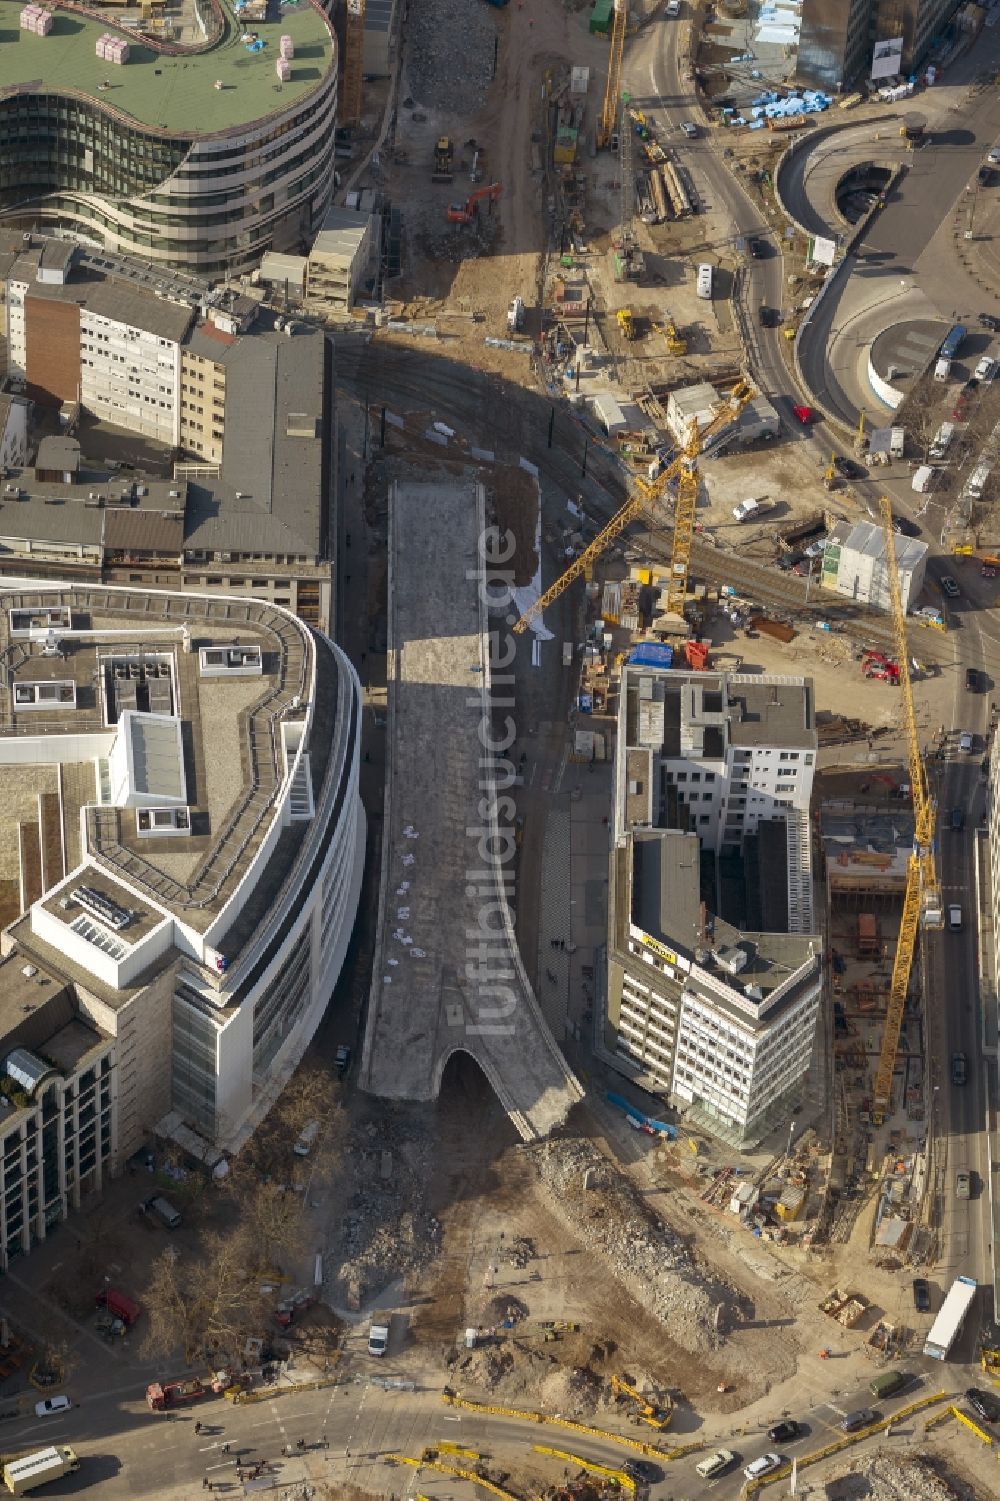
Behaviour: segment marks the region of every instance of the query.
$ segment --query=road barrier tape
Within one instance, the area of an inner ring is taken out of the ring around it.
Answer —
[[[506,1490],[474,1471],[470,1471],[456,1466],[449,1466],[437,1460],[396,1455],[397,1462],[418,1469],[432,1469],[439,1473],[466,1480],[498,1497],[502,1501],[523,1501],[514,1493]]]
[[[665,1452],[643,1440],[619,1434],[556,1416],[547,1415],[533,1411],[477,1402],[470,1399],[466,1399],[446,1391],[441,1398],[448,1404],[489,1416],[508,1417],[525,1421],[559,1427],[584,1434],[593,1438],[627,1447],[646,1456],[663,1459],[672,1457],[672,1452]]]
[[[877,1433],[886,1431],[902,1420],[937,1403],[948,1400],[949,1393],[938,1392],[896,1411],[891,1417],[879,1421],[831,1443],[819,1450],[797,1459],[797,1469],[801,1470],[867,1439]],[[786,1464],[767,1475],[746,1484],[741,1494],[749,1498],[765,1487],[791,1476],[793,1465]]]
[[[479,1452],[451,1441],[441,1440],[434,1443],[431,1447],[442,1453],[447,1453],[478,1461],[484,1460],[485,1456]]]
[[[598,1475],[613,1482],[631,1495],[635,1494],[636,1486],[635,1479],[616,1467],[588,1460],[571,1452],[540,1445],[532,1445],[534,1451],[573,1464],[589,1473]]]

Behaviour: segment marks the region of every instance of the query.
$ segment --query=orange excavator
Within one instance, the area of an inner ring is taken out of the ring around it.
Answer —
[[[477,217],[479,203],[484,200],[488,201],[491,213],[493,204],[501,196],[502,186],[498,181],[477,189],[469,195],[464,204],[450,204],[447,209],[447,219],[449,223],[462,224],[469,224]]]

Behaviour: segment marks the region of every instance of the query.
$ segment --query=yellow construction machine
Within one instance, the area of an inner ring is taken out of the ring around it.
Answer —
[[[616,314],[617,322],[624,338],[628,341],[634,340],[636,336],[636,322],[631,308],[619,308]]]
[[[612,1375],[609,1381],[614,1394],[631,1399],[636,1405],[636,1419],[661,1432],[669,1427],[672,1417],[672,1410],[670,1406],[660,1407],[650,1401],[624,1378]]]

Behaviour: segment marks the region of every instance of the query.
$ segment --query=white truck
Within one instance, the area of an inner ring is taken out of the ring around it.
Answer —
[[[964,494],[968,499],[976,501],[981,500],[992,469],[992,464],[988,461],[983,461],[976,468],[969,477],[964,488]]]
[[[525,305],[523,299],[519,296],[515,296],[510,305],[507,315],[507,327],[509,332],[520,332],[523,327],[525,316]]]
[[[931,466],[922,465],[914,472],[911,483],[912,489],[919,493],[929,493],[933,488],[936,472]]]
[[[13,1495],[22,1495],[78,1469],[79,1461],[74,1451],[68,1446],[58,1445],[42,1449],[5,1464],[3,1468],[4,1483]]]
[[[891,427],[890,434],[889,454],[891,459],[900,459],[904,456],[905,440],[905,430],[901,427]]]
[[[937,1316],[925,1339],[923,1354],[928,1357],[940,1360],[946,1359],[962,1328],[967,1314],[975,1299],[977,1288],[977,1281],[967,1276],[959,1276],[953,1283]],[[959,908],[957,927],[961,925],[961,912]]]
[[[388,1322],[384,1323],[374,1323],[370,1324],[368,1339],[368,1352],[371,1357],[383,1357],[387,1352],[390,1331]]]
[[[754,520],[773,508],[774,502],[768,499],[761,499],[747,498],[734,507],[732,513],[738,524]]]

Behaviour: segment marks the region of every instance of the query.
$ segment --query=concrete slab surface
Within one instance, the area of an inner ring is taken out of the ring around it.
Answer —
[[[582,1093],[542,1017],[513,939],[508,902],[496,898],[513,867],[513,804],[498,833],[489,810],[495,777],[483,742],[502,735],[508,689],[498,687],[489,713],[491,678],[484,634],[488,620],[478,575],[479,540],[485,527],[483,488],[474,481],[445,479],[438,483],[394,483],[390,496],[388,694],[388,756],[382,886],[371,995],[361,1080],[373,1094],[418,1100],[436,1098],[447,1058],[461,1050],[476,1058],[525,1140],[544,1134],[558,1124]],[[501,795],[499,814],[508,813]]]

